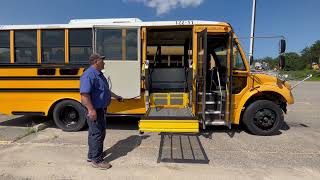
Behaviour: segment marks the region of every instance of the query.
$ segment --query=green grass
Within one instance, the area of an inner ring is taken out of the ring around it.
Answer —
[[[311,81],[320,81],[320,71],[316,71],[307,69],[306,70],[296,71],[284,71],[280,74],[288,74],[288,79],[291,80],[301,80],[307,77],[307,75],[312,74],[313,76],[308,80]]]

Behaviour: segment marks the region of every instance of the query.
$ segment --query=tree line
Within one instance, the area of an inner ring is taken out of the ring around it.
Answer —
[[[309,47],[304,48],[299,54],[295,52],[289,52],[285,54],[286,64],[285,69],[283,70],[290,71],[295,71],[307,69],[311,69],[312,68],[312,64],[315,63],[320,64],[320,40],[317,40],[316,42]],[[256,59],[254,60],[253,64],[256,62],[264,62],[268,64],[269,68],[273,69],[278,67],[278,61],[279,57],[274,58],[270,57],[264,57],[266,58]]]

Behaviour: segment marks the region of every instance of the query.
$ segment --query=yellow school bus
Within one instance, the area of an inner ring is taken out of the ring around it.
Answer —
[[[168,21],[144,22],[136,18],[122,18],[118,19],[80,19],[72,20],[67,24],[27,25],[6,25],[0,26],[0,112],[6,114],[51,116],[59,129],[67,131],[78,131],[86,125],[86,114],[80,102],[79,87],[79,78],[89,65],[88,57],[93,51],[106,56],[104,74],[108,81],[113,92],[124,97],[124,102],[113,101],[107,110],[107,115],[140,115],[139,128],[140,132],[196,132],[209,126],[219,125],[231,127],[232,124],[243,124],[251,133],[259,135],[270,135],[277,132],[284,120],[283,114],[286,110],[286,106],[294,102],[289,83],[282,79],[264,72],[251,71],[244,52],[241,47],[239,41],[230,24],[222,22],[208,21]]]

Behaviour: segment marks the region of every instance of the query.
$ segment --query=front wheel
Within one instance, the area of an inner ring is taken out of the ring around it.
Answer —
[[[243,123],[246,127],[252,134],[265,136],[272,135],[276,134],[278,132],[282,125],[284,121],[283,113],[279,106],[273,102],[268,100],[257,100],[248,106],[245,111],[243,117]]]
[[[53,114],[53,119],[57,127],[63,130],[64,131],[70,131],[70,132],[74,131],[78,131],[82,129],[86,124],[86,113],[84,108],[79,102],[71,100],[64,100],[60,102],[54,107]]]

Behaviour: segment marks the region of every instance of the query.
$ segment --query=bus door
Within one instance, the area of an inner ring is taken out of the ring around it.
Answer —
[[[207,62],[207,29],[204,29],[202,32],[198,33],[197,42],[198,43],[197,50],[198,54],[197,57],[197,61],[196,88],[197,92],[196,101],[196,111],[198,112],[198,116],[201,121],[203,125],[203,127],[206,127],[204,123],[206,119],[206,91],[206,74],[207,70],[206,66]]]
[[[113,28],[100,26],[98,27],[94,27],[94,52],[98,53],[106,57],[105,63],[105,67],[103,73],[109,82],[109,86],[114,93],[121,96],[126,99],[135,98],[140,96],[140,67],[141,60],[140,53],[140,27],[121,27]]]
[[[199,118],[202,122],[203,128],[210,125],[223,125],[231,127],[231,88],[231,75],[232,41],[231,33],[222,33],[212,32],[206,29],[198,33],[198,51],[196,83],[197,95],[197,102],[196,111]]]

